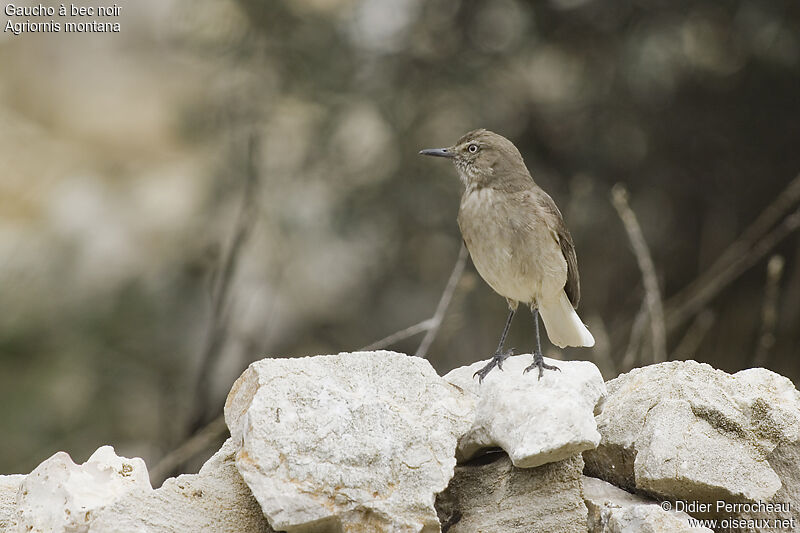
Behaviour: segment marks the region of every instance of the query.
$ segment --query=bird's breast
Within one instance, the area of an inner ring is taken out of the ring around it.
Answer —
[[[508,193],[488,188],[466,190],[462,197],[458,218],[459,227],[476,268],[484,280],[498,293],[507,298],[525,303],[535,303],[545,296],[562,289],[566,281],[566,263],[557,240],[536,207],[524,193]]]

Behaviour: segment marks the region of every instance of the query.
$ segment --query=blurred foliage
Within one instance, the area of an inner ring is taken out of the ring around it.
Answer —
[[[103,442],[153,463],[183,439],[198,392],[219,411],[230,384],[250,361],[265,356],[295,356],[353,350],[431,316],[458,253],[458,181],[450,164],[416,156],[419,148],[449,145],[467,130],[483,126],[512,138],[537,181],[559,204],[575,239],[583,284],[581,314],[592,330],[609,338],[605,350],[619,362],[643,294],[641,276],[608,194],[615,182],[627,185],[667,298],[701,274],[800,170],[800,5],[795,2],[599,1],[291,0],[144,0],[124,7],[122,34],[0,36],[0,100],[0,302],[0,472],[26,472],[60,448],[82,461]],[[708,304],[716,319],[694,353],[676,353],[732,372],[750,365],[759,339],[766,273],[762,260]],[[467,267],[429,359],[441,371],[491,355],[505,317],[505,304]],[[236,263],[225,308],[227,329],[208,389],[195,390],[201,360],[210,335],[211,288],[231,241],[248,171],[248,141],[257,138],[255,219]],[[774,250],[786,259],[778,293],[776,329],[766,366],[797,380],[800,338],[800,238],[794,233]],[[519,317],[512,328],[509,345],[524,353],[533,343],[532,321]],[[669,351],[681,344],[688,322],[669,335]],[[594,350],[568,350],[562,357],[593,359]],[[420,336],[391,347],[413,354]]]

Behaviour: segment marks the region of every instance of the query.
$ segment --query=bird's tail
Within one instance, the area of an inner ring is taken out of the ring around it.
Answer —
[[[563,289],[556,297],[540,302],[539,311],[543,320],[548,337],[553,344],[562,348],[566,346],[585,347],[594,346],[595,341],[592,335],[585,326],[576,312]]]

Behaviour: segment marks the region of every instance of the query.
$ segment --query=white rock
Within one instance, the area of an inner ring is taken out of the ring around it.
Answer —
[[[273,533],[259,506],[234,465],[236,447],[229,438],[219,451],[204,464],[198,474],[188,474],[168,479],[159,489],[132,492],[114,504],[102,510],[90,525],[89,533],[183,533],[192,532],[215,533]]]
[[[18,532],[67,533],[80,533],[88,531],[89,525],[99,511],[132,492],[151,489],[146,466],[140,458],[129,459],[117,456],[111,446],[102,446],[83,465],[76,465],[66,452],[58,452],[43,462],[24,479],[17,495],[16,519]]]
[[[782,479],[786,469],[778,469],[770,463],[780,464],[779,452],[800,439],[800,395],[789,380],[765,369],[752,369],[732,375],[692,361],[663,363],[634,370],[607,383],[609,394],[604,410],[597,418],[602,440],[597,450],[584,453],[588,473],[628,489],[643,490],[664,498],[713,502],[717,500],[734,501],[769,501],[789,479]]]
[[[493,369],[481,383],[472,375],[488,362],[483,361],[455,369],[445,376],[446,380],[478,396],[474,426],[459,440],[458,453],[459,461],[468,459],[484,448],[499,446],[507,452],[515,466],[525,468],[565,459],[583,451],[595,448],[601,440],[594,415],[601,410],[607,392],[601,374],[594,364],[584,361],[561,361],[545,358],[546,363],[558,366],[562,371],[546,371],[540,380],[537,372],[522,373],[532,361],[532,355],[510,356],[503,364],[503,370]]]
[[[800,468],[800,442],[795,442],[778,445],[768,458],[770,464],[781,480],[782,486],[767,503],[777,504],[773,510],[756,508],[749,510],[744,510],[740,513],[736,513],[741,519],[767,519],[775,523],[776,520],[794,520],[795,527],[800,524]],[[788,530],[788,526],[783,529]]]
[[[713,500],[719,488],[725,488],[730,492],[751,501],[769,499],[781,486],[781,481],[759,448],[754,446],[743,446],[742,440],[731,438],[706,420],[696,416],[692,410],[692,406],[688,401],[667,399],[654,406],[648,415],[637,442],[638,451],[634,464],[637,488],[654,494],[675,495],[679,492],[682,499],[691,500]]]
[[[589,514],[589,533],[687,533],[712,532],[712,530],[704,527],[690,527],[690,517],[686,513],[673,510],[664,510],[658,503],[624,491],[600,479],[584,476],[582,481],[584,498]]]
[[[443,526],[444,533],[587,533],[587,509],[583,501],[581,484],[583,461],[579,455],[557,462],[549,463],[538,467],[521,469],[514,467],[505,453],[491,453],[465,464],[458,464],[454,477],[447,489],[437,497],[436,504]]]
[[[432,532],[440,529],[434,507],[435,494],[445,489],[454,472],[456,439],[471,426],[475,398],[440,378],[426,360],[390,352],[363,352],[295,359],[266,359],[252,364],[235,383],[225,405],[225,418],[234,441],[241,446],[235,463],[275,530],[290,531],[333,531]]]
[[[24,475],[0,475],[0,532],[14,531],[16,524],[15,515],[17,495],[19,488],[26,476]]]

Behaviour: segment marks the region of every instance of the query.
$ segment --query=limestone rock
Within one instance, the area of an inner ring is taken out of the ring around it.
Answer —
[[[471,458],[481,449],[498,446],[507,452],[515,466],[527,468],[565,459],[583,451],[595,448],[600,441],[595,416],[601,410],[607,392],[601,374],[593,363],[582,361],[559,361],[546,358],[546,363],[558,366],[562,371],[547,371],[539,381],[537,372],[522,373],[532,360],[532,355],[511,356],[504,362],[502,371],[495,369],[480,383],[473,376],[487,361],[477,362],[469,366],[457,368],[444,376],[446,380],[478,396],[474,426],[459,440],[458,455],[459,461]]]
[[[767,501],[775,497],[782,484],[781,474],[771,462],[781,462],[776,455],[800,439],[800,395],[789,380],[765,369],[752,369],[732,375],[692,361],[664,363],[636,369],[607,383],[609,394],[604,410],[597,418],[602,439],[598,449],[584,453],[588,473],[625,488],[643,490],[668,499],[707,501]],[[797,491],[796,476],[792,490]]]
[[[424,359],[381,351],[290,359],[265,359],[252,364],[235,383],[225,405],[225,418],[234,441],[241,447],[236,456],[236,466],[274,528],[291,532],[336,530],[401,532],[438,531],[439,525],[433,505],[435,494],[445,489],[453,473],[457,438],[471,427],[475,398],[443,380]]]
[[[9,531],[13,531],[16,521],[14,517],[18,490],[26,476],[24,475],[0,475],[0,531],[4,532]]]
[[[204,464],[198,474],[189,474],[167,479],[159,489],[133,492],[113,505],[104,509],[90,525],[89,533],[180,533],[193,532],[216,533],[273,533],[259,506],[241,477],[234,464],[236,447],[229,438],[221,449]]]
[[[66,533],[85,532],[98,512],[132,492],[151,489],[146,466],[140,458],[129,459],[117,456],[111,446],[102,446],[83,465],[76,465],[66,452],[58,452],[43,462],[24,479],[17,494],[16,526],[19,532]]]
[[[627,492],[597,478],[583,476],[584,500],[589,512],[589,533],[686,533],[713,532],[706,527],[690,527],[690,517],[685,513],[672,510],[666,511],[658,503]]]
[[[653,494],[679,496],[684,499],[712,501],[718,496],[751,500],[764,500],[770,498],[781,487],[781,482],[764,455],[764,450],[749,444],[746,440],[734,438],[720,431],[705,419],[696,417],[689,402],[681,400],[664,400],[654,406],[648,416],[637,444],[640,449],[634,462],[634,468],[637,487]]]
[[[800,526],[800,468],[800,442],[779,444],[768,457],[769,464],[781,480],[782,486],[768,502],[776,505],[777,509],[771,510],[766,509],[762,510],[756,509],[735,513],[738,517],[743,519],[794,520],[795,527]],[[776,531],[781,528],[768,529],[764,531]],[[785,526],[783,530],[789,530]]]
[[[506,453],[491,453],[456,467],[455,475],[447,489],[437,497],[436,504],[442,524],[442,533],[587,533],[587,510],[581,494],[581,483],[583,464],[580,455],[534,468],[515,468]]]

